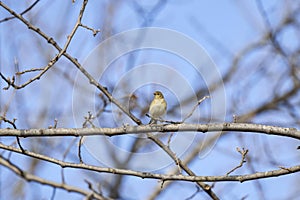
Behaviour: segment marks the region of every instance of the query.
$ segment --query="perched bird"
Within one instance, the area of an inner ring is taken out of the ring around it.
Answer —
[[[149,123],[150,124],[157,123],[157,120],[153,119],[154,118],[160,118],[164,115],[165,115],[167,107],[167,104],[162,93],[160,91],[156,91],[152,94],[154,94],[154,97],[151,103],[149,108],[149,112],[151,119]]]

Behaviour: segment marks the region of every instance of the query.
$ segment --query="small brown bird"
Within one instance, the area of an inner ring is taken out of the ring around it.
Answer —
[[[164,115],[165,115],[167,107],[167,104],[162,93],[160,91],[156,91],[152,94],[154,94],[154,97],[150,105],[149,110],[150,117],[152,117],[149,123],[150,124],[157,123],[157,120],[156,120],[152,118],[160,118]]]

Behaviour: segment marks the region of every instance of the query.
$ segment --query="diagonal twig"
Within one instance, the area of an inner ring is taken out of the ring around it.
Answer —
[[[35,2],[22,12],[21,11],[20,15],[23,15],[32,9],[40,0],[36,0]],[[12,19],[17,18],[14,16],[10,16],[12,17],[3,18],[5,19],[0,20],[0,23],[11,20]]]
[[[40,28],[36,27],[20,15],[16,13],[11,9],[0,1],[0,6],[1,6],[17,18],[27,26],[27,27],[35,32],[45,39],[47,42],[53,46],[77,67],[82,73],[89,81],[91,85],[93,85],[98,89],[114,104],[128,116],[137,124],[140,125],[142,124],[141,120],[139,119],[134,115],[125,107],[116,100],[107,89],[107,88],[98,83],[98,81],[90,74],[88,72],[78,61],[77,59],[73,57],[61,48],[54,39],[50,37],[46,34],[42,32]],[[9,79],[6,79],[0,72],[0,76],[9,84],[10,83]],[[87,0],[84,0],[83,5],[84,8],[87,3]],[[80,16],[83,12],[81,9]],[[78,25],[80,23],[76,23],[77,26]],[[68,37],[69,40],[72,37]]]
[[[210,96],[204,96],[203,98],[198,101],[196,105],[195,105],[191,111],[182,121],[183,124],[188,118],[190,118],[196,109],[205,99],[210,98]]]
[[[236,169],[241,168],[246,161],[245,158],[246,160],[246,156],[248,152],[248,149],[244,149],[244,148],[241,149],[237,147],[236,149],[238,153],[239,152],[242,156],[241,160],[239,164],[240,165],[238,165],[228,172],[226,173],[226,177],[227,176],[231,173],[235,171]]]
[[[78,17],[77,22],[71,32],[69,36],[68,34],[67,40],[63,48],[59,49],[59,53],[51,59],[47,66],[45,66],[41,72],[41,73],[30,79],[28,81],[21,85],[16,85],[14,81],[14,77],[13,75],[12,81],[8,78],[7,78],[0,72],[1,77],[8,85],[7,89],[11,86],[15,88],[15,89],[19,89],[23,88],[33,82],[40,79],[59,59],[66,51],[74,35],[81,23],[81,20],[83,16],[84,11],[88,1],[84,0]],[[22,15],[16,13],[8,7],[1,2],[0,1],[0,6],[1,6],[7,10],[13,15],[19,19],[23,22],[30,28],[34,30],[37,30],[41,31],[36,27],[35,27],[23,18]],[[49,42],[54,39],[48,37],[43,33],[43,37],[49,38],[48,42]]]

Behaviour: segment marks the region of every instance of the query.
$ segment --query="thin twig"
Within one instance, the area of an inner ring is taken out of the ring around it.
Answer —
[[[193,193],[195,194],[193,194],[189,197],[184,200],[190,200],[194,198],[200,191],[200,186],[199,188],[196,184],[196,191]]]
[[[88,116],[86,116],[84,117],[85,121],[84,121],[82,126],[83,128],[87,128],[88,126],[89,123],[93,128],[97,127],[93,124],[93,120],[97,117],[93,116],[93,115],[89,110],[88,112]]]
[[[191,170],[185,165],[183,163],[176,155],[174,152],[173,152],[165,145],[158,139],[151,134],[149,133],[148,132],[147,137],[154,142],[168,154],[175,162],[179,169],[180,175],[181,173],[181,169],[182,169],[190,176],[195,176],[195,173]],[[219,199],[216,194],[212,191],[210,186],[207,184],[199,181],[195,182],[202,188],[204,192],[208,194],[212,199],[217,200]],[[167,179],[163,179],[161,180],[165,180]]]
[[[231,173],[235,171],[236,169],[241,168],[246,161],[246,156],[248,152],[248,149],[245,150],[243,147],[241,151],[241,149],[237,147],[236,149],[238,153],[239,152],[242,156],[241,160],[238,166],[234,167],[233,169],[226,173],[226,177],[227,176]]]
[[[51,125],[48,126],[49,129],[56,129],[57,127],[58,120],[56,119],[54,119],[54,125],[53,126]]]
[[[192,110],[182,121],[183,124],[188,118],[192,116],[192,115],[196,109],[205,99],[210,98],[210,96],[204,96],[203,98],[199,100],[195,106],[194,106]]]
[[[25,151],[21,144],[20,139],[18,136],[16,138],[18,146],[19,146],[22,151],[22,152],[26,152]]]
[[[174,133],[175,132],[171,132],[168,138],[167,145],[169,149],[170,147],[171,138],[173,137]]]
[[[66,158],[66,157],[70,151],[71,147],[75,144],[77,138],[73,138],[71,142],[64,153],[62,158],[63,162]]]
[[[232,118],[233,116],[233,122],[236,123],[238,122],[238,119],[237,115],[233,114]]]
[[[40,71],[44,70],[44,68],[31,68],[33,69],[28,69],[20,72],[16,72],[16,75],[21,75],[26,73]]]
[[[16,131],[17,127],[15,123],[16,119],[15,117],[13,120],[9,120],[5,117],[4,116],[0,116],[0,121],[2,120],[7,123],[8,123],[13,126],[13,127]],[[26,152],[25,151],[21,144],[19,136],[16,136],[17,143],[20,148],[22,151],[22,152]]]
[[[0,122],[2,120],[7,123],[11,125],[11,127],[12,125],[14,129],[18,129],[17,128],[15,124],[15,121],[18,119],[15,118],[12,120],[7,119],[5,116],[0,116]]]
[[[73,138],[71,142],[64,153],[62,159],[62,161],[65,161],[66,157],[70,151],[72,146],[75,144],[76,140],[76,138]],[[64,168],[61,168],[61,175],[62,183],[65,183]]]
[[[87,29],[88,30],[89,30],[93,32],[93,35],[94,37],[100,32],[102,31],[98,29],[94,29],[82,24],[83,23],[78,24],[82,27]]]
[[[164,122],[168,122],[168,121],[163,119],[160,117],[154,117],[152,116],[148,113],[144,114],[152,120],[157,122],[158,121],[162,123]],[[154,124],[156,123],[151,123]]]
[[[36,0],[35,2],[22,12],[21,11],[20,15],[23,15],[32,9],[40,0]],[[14,16],[10,17],[8,17],[1,20],[0,19],[0,23],[11,20],[12,19],[17,18]]]
[[[101,190],[100,192],[99,190],[99,192],[94,189],[92,183],[90,182],[86,179],[83,180],[88,184],[88,188],[95,193],[101,196],[103,195]]]
[[[81,136],[79,141],[78,148],[78,155],[80,163],[83,163],[81,152],[82,142],[83,144],[83,138],[85,137]]]
[[[53,200],[55,199],[56,189],[56,187],[53,187],[53,191],[50,199]]]

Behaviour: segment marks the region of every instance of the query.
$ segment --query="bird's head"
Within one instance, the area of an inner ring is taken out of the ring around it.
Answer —
[[[156,91],[153,93],[155,98],[160,98],[158,99],[164,98],[163,94],[159,91]]]

